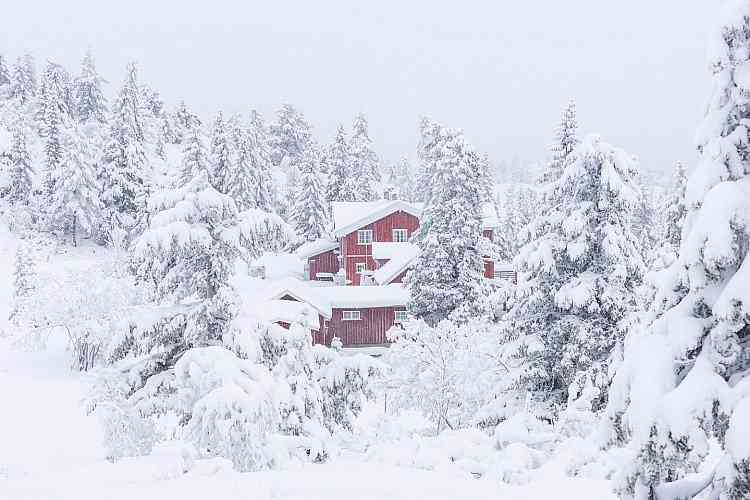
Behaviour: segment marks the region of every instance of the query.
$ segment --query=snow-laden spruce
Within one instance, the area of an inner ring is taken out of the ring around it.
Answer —
[[[326,154],[326,163],[328,171],[328,183],[326,189],[326,198],[328,202],[352,201],[356,201],[357,182],[353,175],[350,167],[351,161],[349,147],[344,127],[339,125],[336,135]]]
[[[290,104],[284,104],[277,114],[277,122],[271,125],[270,130],[271,160],[275,166],[286,166],[299,164],[313,147],[313,140],[309,124],[305,119],[302,113]]]
[[[230,181],[229,176],[236,167],[234,165],[235,158],[234,143],[230,135],[229,126],[225,120],[221,110],[217,115],[212,126],[209,139],[210,149],[209,153],[210,163],[210,176],[212,184],[222,193],[228,193],[230,188]]]
[[[685,199],[687,184],[687,176],[685,166],[679,161],[675,168],[671,189],[665,210],[666,223],[665,234],[665,242],[672,246],[673,250],[678,252],[681,242],[683,225],[687,214],[687,208]]]
[[[10,87],[10,96],[17,99],[22,104],[26,104],[33,100],[37,93],[37,82],[35,66],[33,57],[28,53],[17,58],[13,68]]]
[[[45,71],[40,92],[38,115],[40,124],[40,134],[44,139],[44,179],[45,195],[51,197],[56,174],[60,167],[64,155],[63,144],[63,137],[67,129],[71,126],[70,111],[65,99],[66,85],[66,73],[61,66],[53,62],[49,62]]]
[[[350,163],[351,172],[356,181],[357,192],[354,201],[372,201],[378,198],[378,194],[375,189],[375,183],[379,182],[381,178],[379,159],[372,146],[372,141],[369,136],[368,125],[367,121],[363,114],[358,114],[355,118],[352,130],[352,136],[349,147],[351,165]]]
[[[626,498],[691,499],[703,492],[705,498],[744,499],[750,495],[750,437],[747,433],[750,403],[750,327],[750,301],[748,245],[750,238],[750,161],[747,157],[750,113],[750,61],[750,3],[734,0],[723,3],[719,23],[712,32],[710,58],[714,84],[706,116],[697,134],[700,161],[688,180],[685,197],[688,212],[683,228],[678,260],[665,271],[652,307],[653,323],[644,331],[633,331],[627,339],[623,360],[610,390],[608,441],[625,447],[631,457],[631,467],[622,474],[621,493]]]
[[[113,104],[109,125],[109,131],[98,173],[98,180],[102,190],[101,197],[104,211],[102,235],[106,235],[112,227],[132,228],[145,208],[147,188],[147,159],[145,149],[141,97],[137,76],[137,68],[133,62],[127,65],[125,81]]]
[[[300,166],[300,177],[297,183],[292,215],[296,232],[303,241],[314,241],[327,235],[328,218],[327,207],[324,197],[323,183],[314,158],[306,158],[304,164]]]
[[[75,79],[74,84],[75,115],[80,122],[84,122],[95,121],[101,124],[105,124],[108,111],[106,98],[103,93],[102,86],[106,82],[98,73],[95,66],[95,62],[91,51],[87,51],[82,63],[81,72]]]
[[[82,229],[90,234],[100,217],[99,187],[96,176],[95,164],[97,159],[95,155],[97,151],[94,147],[96,143],[91,137],[96,133],[93,123],[69,127],[65,132],[63,139],[63,155],[60,163],[53,173],[48,216],[53,227],[64,234],[71,236],[73,245],[77,246],[77,233]]]
[[[556,181],[561,176],[566,164],[568,157],[579,143],[578,132],[578,126],[575,101],[571,99],[564,110],[559,124],[556,131],[555,141],[550,149],[550,158],[542,175],[537,181],[540,184],[545,184]]]
[[[435,143],[426,156],[430,158],[429,199],[421,217],[420,226],[421,233],[417,238],[420,254],[406,278],[411,294],[409,310],[415,317],[422,318],[432,326],[452,314],[464,320],[479,313],[481,300],[486,294],[486,281],[483,275],[484,265],[479,243],[482,236],[481,180],[478,167],[479,157],[466,142],[461,131],[441,128]]]
[[[28,205],[32,194],[34,170],[27,142],[27,136],[29,133],[20,121],[15,123],[12,129],[12,133],[11,146],[7,156],[8,182],[7,190],[2,194],[7,198],[10,203]]]
[[[507,317],[509,334],[519,338],[519,357],[525,366],[519,382],[536,391],[543,391],[559,402],[566,401],[568,388],[580,372],[586,373],[600,389],[607,386],[607,360],[611,351],[625,334],[623,321],[635,306],[634,293],[643,273],[643,265],[637,241],[631,231],[631,214],[640,194],[635,184],[636,164],[633,157],[593,136],[588,136],[570,155],[559,178],[546,188],[554,192],[545,196],[545,200],[558,200],[557,204],[547,208],[520,233],[525,243],[516,259],[518,269],[528,276],[516,291],[515,303]]]

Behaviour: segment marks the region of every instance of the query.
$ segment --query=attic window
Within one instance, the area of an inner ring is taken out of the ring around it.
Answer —
[[[356,321],[361,320],[361,314],[359,310],[345,310],[342,317],[344,321]]]
[[[373,230],[358,230],[357,234],[358,238],[358,245],[368,245],[372,243],[373,239]]]
[[[407,229],[393,229],[393,241],[396,242],[407,242],[408,238],[408,233]]]

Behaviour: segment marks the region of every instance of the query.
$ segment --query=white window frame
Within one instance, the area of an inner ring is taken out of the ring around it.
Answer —
[[[407,242],[408,240],[408,231],[407,229],[399,228],[394,228],[392,231],[393,241],[396,242]],[[403,234],[403,239],[399,239],[396,235],[399,234]]]
[[[357,321],[361,320],[361,311],[357,310],[344,310],[342,313],[342,320],[345,321]]]
[[[358,245],[370,245],[374,241],[373,234],[373,230],[357,230],[357,241]],[[369,238],[365,238],[366,235]]]
[[[394,323],[400,324],[406,321],[408,321],[408,311],[404,310],[398,310],[394,311]],[[400,318],[399,317],[400,315],[404,317]]]
[[[365,271],[368,271],[367,264],[366,262],[358,262],[356,263],[355,264],[355,268],[356,274],[364,274]]]

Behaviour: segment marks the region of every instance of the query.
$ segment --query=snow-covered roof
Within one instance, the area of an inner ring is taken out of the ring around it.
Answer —
[[[372,242],[372,255],[374,259],[381,260],[389,260],[408,252],[412,252],[416,245],[406,242]]]
[[[386,244],[380,243],[373,243],[373,256],[377,259],[390,259],[386,263],[377,269],[372,275],[375,282],[381,285],[387,284],[409,267],[419,254],[420,250],[416,245],[409,243],[390,243]],[[382,246],[378,253],[381,255],[388,255],[388,257],[377,257],[375,245]]]
[[[304,263],[297,255],[288,253],[280,253],[266,252],[252,262],[252,266],[261,266],[265,268],[265,275],[266,279],[278,279],[286,277],[302,277],[304,273]]]
[[[301,259],[308,259],[330,250],[338,248],[338,242],[324,238],[320,238],[311,242],[307,242],[299,247],[294,253]]]
[[[499,227],[499,220],[497,212],[494,204],[490,202],[486,202],[482,204],[482,223],[483,229],[494,229]]]
[[[288,323],[295,322],[314,330],[320,330],[320,323],[318,311],[306,302],[299,302],[295,301],[275,299],[271,300],[258,302],[254,312],[257,317],[272,323],[280,321]]]
[[[321,291],[331,287],[314,287],[310,286],[304,282],[294,278],[287,278],[276,281],[271,285],[266,297],[273,300],[281,298],[288,295],[301,302],[305,302],[309,304],[326,318],[330,319],[332,315],[331,305],[329,300],[325,296],[321,294]]]
[[[336,202],[332,203],[332,208],[334,224],[334,236],[339,237],[344,236],[361,227],[369,224],[398,211],[402,211],[418,217],[422,214],[422,204],[410,203],[400,200],[380,200],[372,202]]]
[[[401,283],[378,286],[337,286],[321,287],[317,289],[321,295],[326,298],[332,308],[350,308],[354,309],[358,308],[379,307],[405,306],[409,299],[409,291]]]

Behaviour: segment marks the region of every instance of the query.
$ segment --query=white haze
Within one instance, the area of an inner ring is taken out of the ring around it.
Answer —
[[[414,156],[418,116],[427,114],[448,125],[463,128],[476,147],[496,161],[519,157],[526,161],[542,161],[561,110],[571,96],[578,102],[580,124],[584,132],[597,132],[640,158],[645,169],[667,170],[678,160],[694,163],[693,131],[703,112],[695,96],[707,96],[708,78],[704,55],[709,22],[718,2],[701,0],[632,0],[624,3],[586,0],[519,2],[464,1],[460,2],[380,0],[373,2],[164,1],[94,2],[81,0],[4,2],[0,10],[0,52],[12,58],[29,49],[42,64],[49,57],[75,71],[87,46],[93,47],[101,71],[110,81],[108,95],[121,83],[125,63],[132,58],[140,62],[142,78],[160,91],[170,107],[182,98],[204,118],[218,110],[247,111],[255,106],[270,120],[282,101],[299,105],[313,125],[318,140],[329,142],[339,121],[349,125],[356,112],[367,114],[377,149],[387,163],[403,155]]]

